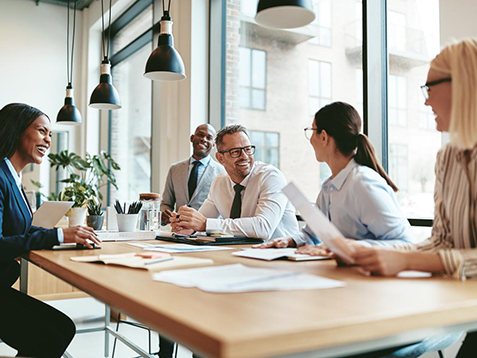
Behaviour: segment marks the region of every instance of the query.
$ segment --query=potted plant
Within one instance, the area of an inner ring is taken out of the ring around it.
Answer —
[[[92,201],[91,200],[88,204],[87,208],[88,212],[87,221],[87,225],[95,230],[101,230],[103,225],[104,219],[101,203],[96,204],[96,202]]]
[[[60,201],[74,201],[73,207],[67,214],[70,226],[82,225],[86,219],[87,205],[90,201],[101,202],[103,198],[100,188],[109,183],[118,189],[115,176],[112,170],[120,170],[119,166],[111,157],[107,152],[101,150],[100,154],[91,156],[87,152],[84,159],[75,153],[64,150],[57,154],[50,153],[48,156],[51,166],[58,170],[60,167],[67,170],[69,177],[59,181],[67,184],[66,188],[58,195]]]

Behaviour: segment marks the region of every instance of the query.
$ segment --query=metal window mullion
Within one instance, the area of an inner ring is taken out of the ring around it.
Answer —
[[[364,131],[369,137],[375,148],[377,155],[381,160],[383,167],[387,172],[388,166],[388,110],[387,85],[388,65],[386,27],[387,15],[387,0],[363,0],[363,106],[364,120],[363,127]]]

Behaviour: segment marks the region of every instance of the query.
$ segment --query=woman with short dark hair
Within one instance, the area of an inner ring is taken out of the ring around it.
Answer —
[[[40,249],[48,249],[63,242],[78,243],[91,247],[87,240],[100,244],[92,229],[85,227],[75,227],[64,229],[46,229],[32,226],[32,212],[21,185],[21,170],[28,164],[40,164],[51,144],[51,120],[40,110],[25,104],[13,103],[0,110],[0,339],[18,351],[18,356],[48,358],[61,357],[76,333],[74,323],[62,313],[51,307],[12,288],[13,283],[18,279],[20,271],[19,263],[14,259],[31,250]]]

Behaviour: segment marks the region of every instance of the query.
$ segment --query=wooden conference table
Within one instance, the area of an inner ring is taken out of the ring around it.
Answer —
[[[96,264],[72,262],[70,256],[122,253],[141,250],[124,243],[103,243],[102,250],[86,251],[32,251],[25,258],[31,262],[103,302],[121,311],[205,357],[257,357],[280,356],[309,357],[337,357],[398,344],[411,343],[433,334],[454,330],[477,330],[477,280],[458,281],[439,278],[409,279],[366,277],[349,267],[337,267],[333,261],[292,262],[288,261],[276,261],[268,262],[231,256],[231,251],[205,252],[186,255],[213,259],[215,265],[241,263],[251,266],[297,270],[347,282],[346,287],[333,289],[216,294],[204,292],[195,288],[184,288],[154,281],[146,271]]]

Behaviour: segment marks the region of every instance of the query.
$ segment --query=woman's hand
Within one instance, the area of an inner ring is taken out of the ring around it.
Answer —
[[[102,240],[99,240],[95,233],[93,229],[89,227],[79,226],[71,227],[63,229],[64,243],[79,243],[91,249],[94,247],[86,240],[89,240],[95,244],[100,245]]]
[[[296,247],[296,243],[295,242],[292,238],[288,238],[282,237],[283,238],[278,238],[271,240],[268,241],[262,244],[253,245],[252,248],[258,248],[262,249],[267,248],[279,248]]]
[[[390,249],[378,248],[374,247],[368,248],[362,247],[357,249],[353,255],[353,259],[355,260],[355,264],[361,266],[364,270],[376,275],[393,276],[404,270],[408,270],[408,261],[409,253]]]
[[[306,245],[298,248],[296,251],[297,254],[303,254],[313,256],[319,256],[334,257],[334,255],[325,245],[321,244],[319,245]]]

